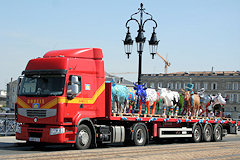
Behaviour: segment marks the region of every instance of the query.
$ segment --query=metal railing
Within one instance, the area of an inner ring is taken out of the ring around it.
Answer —
[[[15,114],[13,113],[0,113],[0,135],[4,136],[15,135],[16,127]]]

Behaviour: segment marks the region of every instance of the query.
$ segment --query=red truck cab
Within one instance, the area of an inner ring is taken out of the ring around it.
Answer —
[[[30,60],[27,65],[25,70],[23,71],[24,77],[22,80],[17,100],[16,113],[16,121],[20,123],[17,127],[16,139],[37,142],[64,143],[76,143],[76,138],[77,126],[80,121],[85,119],[89,123],[91,122],[86,119],[105,117],[105,76],[102,50],[97,48],[85,48],[81,49],[76,49],[58,50],[47,52],[43,57]]]

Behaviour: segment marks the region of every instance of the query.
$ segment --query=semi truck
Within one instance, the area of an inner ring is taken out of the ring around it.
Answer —
[[[123,143],[127,145],[132,145],[141,146],[146,145],[151,141],[155,141],[164,138],[187,138],[195,142],[221,141],[227,133],[236,134],[237,123],[231,119],[220,117],[187,117],[181,116],[173,117],[150,114],[140,114],[134,113],[128,114],[112,113],[112,86],[111,82],[105,82],[105,74],[103,56],[102,50],[98,48],[82,48],[80,49],[69,49],[49,51],[41,58],[31,59],[22,73],[22,77],[19,81],[19,88],[15,110],[15,118],[17,123],[16,130],[16,139],[25,141],[32,144],[47,143],[71,143],[78,149],[85,149],[95,147],[101,144],[116,143]]]

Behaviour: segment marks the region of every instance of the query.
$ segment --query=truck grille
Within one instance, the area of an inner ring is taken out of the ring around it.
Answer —
[[[32,118],[36,117],[41,118],[46,118],[54,116],[56,116],[56,111],[57,113],[56,109],[36,109],[22,108],[18,108],[18,114],[22,116]]]
[[[45,118],[46,116],[46,110],[27,110],[27,117],[29,117],[34,118],[32,117]]]

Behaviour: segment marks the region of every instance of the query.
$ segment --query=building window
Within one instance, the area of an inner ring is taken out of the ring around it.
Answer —
[[[162,88],[163,84],[162,86],[162,82],[159,82],[158,84],[158,88]]]
[[[203,86],[203,87],[206,91],[208,88],[208,83],[204,83]]]
[[[155,88],[155,86],[154,82],[151,82],[150,84],[150,88]]]
[[[237,110],[237,107],[234,107],[234,112],[238,111]]]
[[[174,84],[172,83],[168,83],[167,86],[167,88],[172,89],[174,89]]]
[[[238,82],[234,82],[232,85],[232,90],[238,90]]]
[[[229,101],[232,102],[233,102],[233,94],[230,94],[229,97]]]
[[[198,90],[200,89],[200,83],[195,83],[194,86],[195,84],[195,89]]]
[[[183,83],[183,89],[185,89],[185,83]]]
[[[232,83],[228,82],[226,84],[226,90],[231,90],[231,84]]]
[[[175,89],[176,89],[180,90],[181,88],[181,83],[179,82],[178,81],[175,85]]]
[[[211,83],[211,90],[217,90],[217,83]]]
[[[233,102],[238,103],[238,94],[233,94]]]

